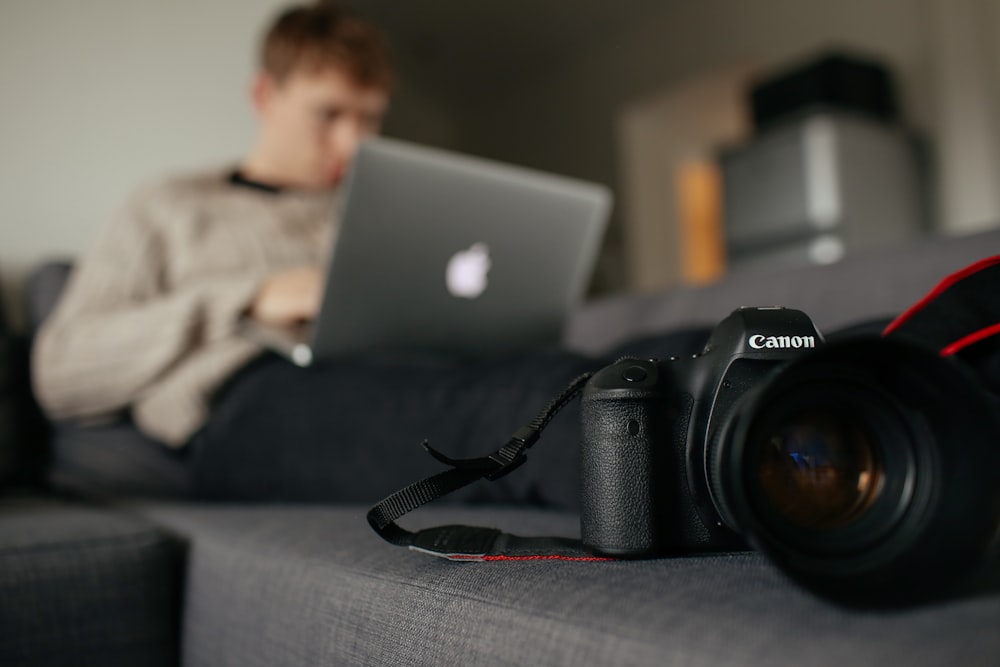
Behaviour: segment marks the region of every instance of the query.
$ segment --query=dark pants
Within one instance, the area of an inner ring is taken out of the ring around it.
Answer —
[[[520,427],[530,422],[573,378],[586,371],[597,371],[621,355],[664,356],[697,350],[703,342],[705,332],[700,330],[642,341],[595,359],[560,350],[539,350],[486,361],[428,358],[344,360],[302,369],[272,355],[265,355],[240,372],[219,395],[208,423],[191,444],[197,496],[207,499],[224,500],[373,502],[418,479],[445,468],[421,448],[423,439],[452,458],[480,457],[497,449]],[[457,501],[529,504],[572,509],[578,507],[579,400],[574,400],[548,425],[523,466],[496,482],[480,481],[451,496]]]

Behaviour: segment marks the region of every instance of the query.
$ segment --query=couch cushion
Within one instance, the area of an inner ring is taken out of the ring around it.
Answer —
[[[189,451],[173,450],[143,434],[128,419],[118,422],[104,425],[82,426],[69,423],[55,423],[51,429],[50,463],[47,478],[53,488],[90,498],[140,497],[170,498],[179,499],[189,497],[193,491],[189,463]]]
[[[29,275],[25,288],[25,302],[28,331],[33,336],[55,307],[69,278],[72,271],[73,265],[71,259],[45,261]]]
[[[835,264],[780,270],[755,269],[732,273],[715,284],[645,293],[615,295],[591,302],[574,314],[566,331],[566,343],[570,348],[589,353],[600,352],[631,337],[696,324],[714,325],[737,307],[779,305],[800,309],[809,314],[823,334],[864,321],[895,316],[921,298],[946,276],[976,261],[1000,253],[1000,229],[970,235],[930,237],[892,247],[861,251]]]
[[[24,666],[91,665],[174,665],[177,661],[178,625],[183,551],[179,543],[142,520],[105,511],[40,499],[0,499],[0,664]]]
[[[984,597],[894,613],[853,612],[798,590],[758,554],[742,553],[630,562],[561,562],[453,563],[385,544],[367,527],[363,508],[194,506],[145,506],[136,509],[191,540],[182,659],[188,667],[211,666],[354,664],[597,665],[852,665],[993,665],[1000,649],[1000,596]],[[458,522],[499,527],[521,534],[577,534],[576,517],[539,511],[429,508],[410,517],[410,526]]]

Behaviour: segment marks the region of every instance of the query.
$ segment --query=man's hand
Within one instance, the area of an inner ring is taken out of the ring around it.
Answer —
[[[262,323],[285,326],[314,318],[318,312],[324,284],[324,273],[318,266],[307,266],[283,271],[273,274],[264,281],[249,310],[249,315]]]

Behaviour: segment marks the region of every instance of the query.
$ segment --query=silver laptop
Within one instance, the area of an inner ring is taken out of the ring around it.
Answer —
[[[603,186],[384,138],[363,141],[344,186],[340,230],[330,261],[321,308],[316,320],[294,331],[249,325],[246,333],[300,365],[357,353],[426,351],[486,355],[558,340],[570,310],[578,304],[589,281],[611,208],[612,194]]]

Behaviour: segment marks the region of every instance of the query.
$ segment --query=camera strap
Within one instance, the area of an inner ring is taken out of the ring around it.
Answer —
[[[403,488],[373,506],[367,514],[368,522],[378,535],[390,543],[433,555],[457,561],[534,560],[610,560],[592,555],[577,539],[554,537],[525,537],[504,533],[497,529],[458,525],[442,526],[411,532],[395,522],[405,514],[481,479],[493,481],[506,475],[525,462],[527,453],[547,425],[580,391],[593,373],[584,373],[574,379],[527,425],[517,430],[503,446],[488,456],[471,459],[453,459],[432,448],[426,440],[422,443],[426,451],[449,468]]]
[[[940,351],[941,356],[956,355],[984,341],[998,342],[1000,333],[1000,254],[977,262],[948,276],[923,298],[900,315],[883,332],[883,336],[905,336]]]

